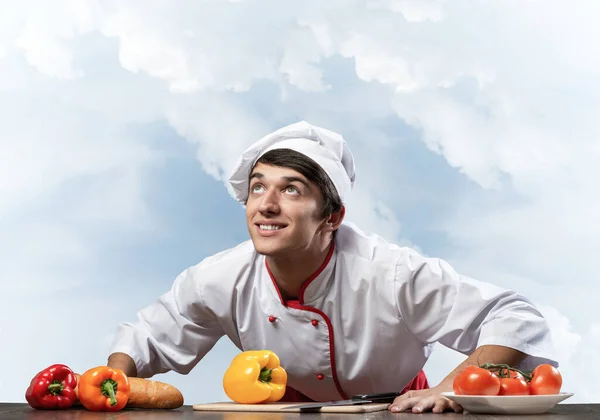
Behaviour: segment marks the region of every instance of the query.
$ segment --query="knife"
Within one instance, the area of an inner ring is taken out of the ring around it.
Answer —
[[[392,392],[388,393],[361,394],[350,397],[352,399],[323,402],[286,406],[281,409],[296,409],[298,408],[303,409],[318,408],[330,406],[338,406],[351,405],[364,404],[378,402],[382,403],[387,402],[391,403],[393,400],[401,394],[398,392]]]

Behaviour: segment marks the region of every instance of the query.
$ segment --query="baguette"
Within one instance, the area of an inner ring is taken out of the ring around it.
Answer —
[[[133,377],[129,377],[130,387],[130,396],[126,407],[134,408],[157,409],[173,409],[181,407],[184,402],[183,396],[177,388],[171,385],[162,382]]]
[[[181,407],[184,402],[183,396],[177,388],[171,385],[161,382],[142,378],[132,377],[128,377],[130,385],[130,396],[126,408],[157,409],[175,409]],[[81,375],[76,374],[78,384]],[[78,386],[76,387],[75,392],[78,398]],[[78,399],[76,405],[80,404]]]

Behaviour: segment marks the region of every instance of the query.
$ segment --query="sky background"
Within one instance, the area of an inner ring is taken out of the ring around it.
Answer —
[[[522,292],[538,306],[550,321],[564,378],[563,390],[576,393],[568,402],[600,402],[600,365],[596,362],[600,339],[599,295],[600,207],[597,180],[600,176],[600,60],[595,39],[600,39],[599,2],[544,1],[312,0],[197,1],[25,0],[0,4],[0,318],[1,402],[22,402],[32,375],[53,363],[65,363],[79,373],[106,362],[110,341],[119,321],[134,320],[137,311],[168,290],[179,273],[210,255],[248,239],[242,207],[230,196],[225,180],[238,155],[252,142],[281,126],[302,120],[342,133],[356,158],[357,184],[348,206],[347,219],[398,244],[411,246],[426,255],[446,259],[463,274]],[[220,380],[237,350],[225,337],[188,376],[170,373],[154,377],[179,387],[188,404],[226,400]],[[425,368],[433,386],[463,360],[462,356],[439,346]]]

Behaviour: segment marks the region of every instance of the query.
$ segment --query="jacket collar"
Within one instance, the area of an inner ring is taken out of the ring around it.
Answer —
[[[335,266],[336,258],[336,250],[335,241],[332,241],[329,251],[322,265],[302,284],[297,301],[301,305],[309,305],[326,293],[329,288],[331,282],[333,270]],[[272,284],[272,288],[279,298],[282,305],[287,306],[287,302],[281,292],[268,266],[266,259],[263,257],[265,268]]]

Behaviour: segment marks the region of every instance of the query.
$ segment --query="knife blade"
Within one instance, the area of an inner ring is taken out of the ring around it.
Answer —
[[[353,405],[379,402],[381,403],[386,402],[390,403],[401,394],[398,392],[391,392],[389,393],[361,394],[352,397],[346,400],[338,400],[323,402],[293,405],[282,407],[282,409],[311,409],[332,406],[336,406]]]

